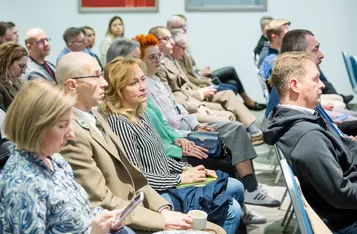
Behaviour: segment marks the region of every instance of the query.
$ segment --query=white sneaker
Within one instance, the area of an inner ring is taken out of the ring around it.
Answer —
[[[280,206],[280,201],[277,200],[269,196],[267,190],[262,189],[262,185],[258,185],[258,187],[255,191],[251,192],[247,192],[249,191],[245,190],[245,197],[244,202],[248,204],[263,206],[270,207],[276,207]]]
[[[242,217],[244,224],[248,225],[249,224],[262,224],[267,222],[267,220],[265,216],[261,215],[254,211],[250,209],[246,208],[245,204],[242,208]]]

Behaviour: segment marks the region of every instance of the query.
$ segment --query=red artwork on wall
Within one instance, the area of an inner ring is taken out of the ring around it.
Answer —
[[[113,11],[117,12],[124,11],[158,11],[158,0],[79,0],[80,4],[80,11]]]

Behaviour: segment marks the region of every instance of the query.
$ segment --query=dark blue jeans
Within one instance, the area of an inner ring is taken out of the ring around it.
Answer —
[[[219,85],[217,89],[217,93],[219,91],[229,90],[233,91],[237,96],[237,92],[238,92],[236,87],[234,86],[236,85],[226,83],[223,83],[219,84]]]
[[[114,231],[113,229],[109,234],[135,234],[135,232],[131,229],[128,227],[125,226],[119,230]]]

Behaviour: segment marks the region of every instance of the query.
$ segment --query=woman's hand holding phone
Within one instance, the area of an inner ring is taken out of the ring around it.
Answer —
[[[111,228],[113,230],[117,230],[121,229],[124,225],[124,220],[126,219],[120,219],[121,214],[124,209],[118,209],[112,212],[115,212],[115,217],[112,223]]]

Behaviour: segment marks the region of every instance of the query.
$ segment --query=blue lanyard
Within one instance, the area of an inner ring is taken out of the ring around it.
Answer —
[[[316,109],[317,109],[317,110],[322,116],[326,121],[326,122],[331,129],[334,130],[335,134],[339,134],[337,135],[344,137],[344,134],[343,133],[333,121],[331,118],[325,111],[321,106],[322,105],[318,105]]]

